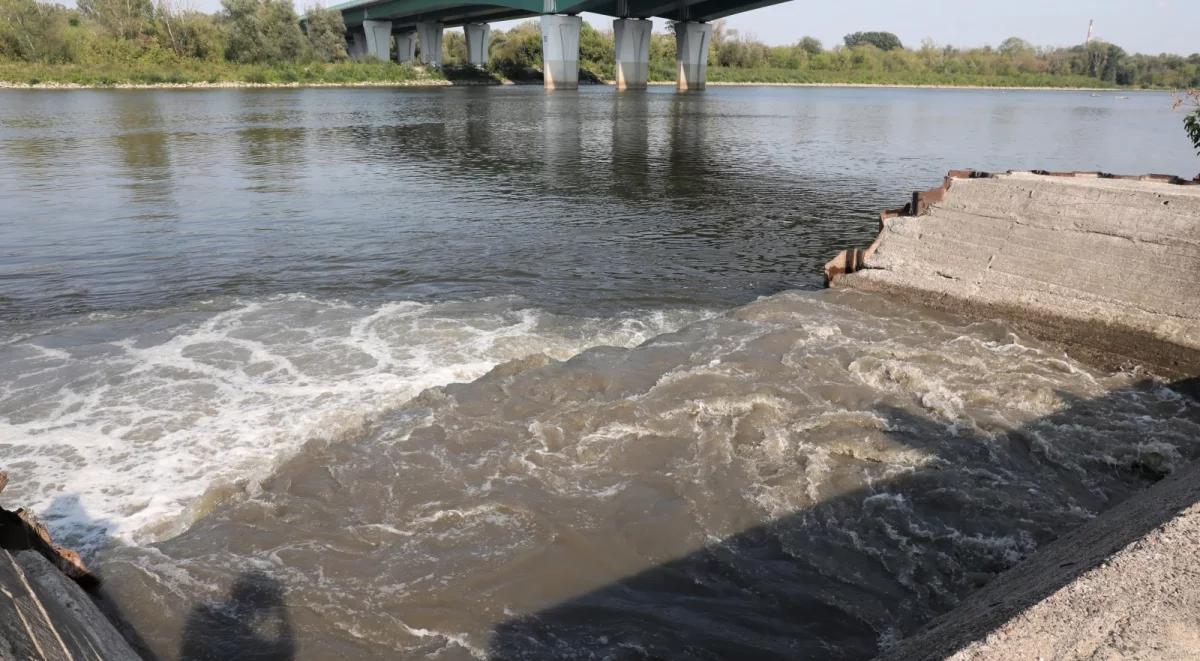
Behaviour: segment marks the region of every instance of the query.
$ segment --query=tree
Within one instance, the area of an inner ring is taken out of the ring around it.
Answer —
[[[1032,52],[1034,49],[1030,43],[1017,37],[1010,37],[1000,44],[998,49],[1000,53],[1007,55],[1017,55]]]
[[[1187,115],[1184,120],[1185,128],[1196,150],[1198,155],[1200,155],[1200,108]]]
[[[603,33],[597,30],[588,23],[584,21],[580,34],[579,63],[581,68],[600,80],[611,80],[615,78],[615,50],[614,35],[610,32]]]
[[[798,46],[803,50],[810,55],[819,55],[823,50],[823,46],[820,40],[814,37],[809,36],[805,36],[798,42]]]
[[[542,39],[538,23],[531,21],[527,21],[519,24],[507,31],[494,35],[489,66],[496,72],[512,80],[532,78],[536,73],[535,69],[542,65]]]
[[[279,63],[297,60],[304,50],[304,36],[300,29],[298,18],[290,0],[222,0],[223,15],[229,31],[225,58],[240,63]]]
[[[846,47],[851,48],[862,45],[870,44],[882,51],[888,51],[896,49],[903,48],[901,41],[895,34],[888,32],[857,32],[845,36],[844,40]]]
[[[447,30],[443,37],[443,57],[442,61],[444,65],[455,66],[459,66],[468,64],[469,54],[465,34],[462,30]]]
[[[733,38],[726,39],[719,47],[715,47],[715,64],[724,67],[752,68],[764,66],[768,59],[769,51],[766,45],[750,37],[740,38],[736,32],[731,32]]]
[[[346,45],[346,29],[341,11],[314,6],[306,9],[305,22],[305,30],[314,58],[326,62],[344,61],[348,56]]]
[[[134,39],[148,32],[153,22],[155,12],[152,0],[77,0],[77,7],[84,16],[95,21],[116,37],[127,39]]]
[[[65,62],[70,60],[70,46],[65,35],[71,12],[62,6],[39,3],[34,0],[0,0],[0,59],[10,59],[34,62]]]
[[[158,43],[165,45],[175,52],[179,57],[213,61],[221,61],[224,57],[226,44],[225,31],[216,16],[197,11],[176,11],[169,0],[158,0],[156,12],[155,29]]]

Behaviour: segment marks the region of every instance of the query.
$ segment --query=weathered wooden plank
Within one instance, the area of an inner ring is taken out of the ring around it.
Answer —
[[[0,549],[0,660],[93,661],[133,661],[140,658],[81,588],[36,551],[28,550],[13,553]]]

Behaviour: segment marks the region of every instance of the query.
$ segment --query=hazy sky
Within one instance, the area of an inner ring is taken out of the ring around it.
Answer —
[[[997,45],[1009,36],[1018,36],[1037,45],[1064,46],[1083,42],[1089,18],[1096,21],[1095,36],[1119,45],[1129,52],[1189,54],[1200,51],[1200,0],[793,0],[727,18],[728,26],[771,44],[791,44],[807,34],[818,37],[827,47],[839,43],[846,33],[862,30],[884,30],[896,33],[906,45],[916,46],[927,36],[939,44],[963,46]],[[216,10],[220,0],[191,0],[197,9]],[[585,14],[585,18],[598,27],[611,26],[610,18]],[[312,0],[295,0],[299,11]],[[321,4],[333,4],[339,0],[331,0]],[[503,29],[507,23],[496,24]]]

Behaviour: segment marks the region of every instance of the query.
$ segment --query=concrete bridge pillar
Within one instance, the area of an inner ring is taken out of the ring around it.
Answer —
[[[420,59],[422,63],[429,66],[440,67],[442,63],[442,53],[443,25],[438,22],[417,22],[417,28],[420,44]]]
[[[648,65],[652,22],[648,20],[623,18],[613,20],[616,60],[616,81],[618,90],[633,89],[645,89],[648,81]]]
[[[488,51],[490,42],[490,25],[483,23],[472,23],[463,25],[468,52],[468,63],[481,68],[487,65],[489,57]]]
[[[552,15],[542,15],[540,19],[543,45],[544,88],[548,90],[573,90],[578,88],[579,62],[579,49],[582,18],[578,16]]]
[[[415,57],[417,42],[417,33],[411,32],[397,33],[395,36],[397,51],[397,63],[406,63],[414,61]]]
[[[367,53],[366,46],[366,36],[364,31],[360,29],[351,29],[348,34],[348,53],[351,59],[355,61],[360,61],[364,59]]]
[[[391,31],[391,21],[363,20],[363,26],[365,37],[365,55],[385,62],[390,59]]]
[[[705,89],[708,53],[712,30],[712,25],[708,23],[686,21],[674,24],[676,35],[678,72],[677,87],[678,91],[701,90]]]

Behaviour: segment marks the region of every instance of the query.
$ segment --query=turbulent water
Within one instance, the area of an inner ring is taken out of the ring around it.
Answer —
[[[104,563],[110,587],[129,619],[169,654],[178,640],[248,647],[268,644],[259,633],[232,642],[221,618],[196,618],[197,599],[220,604],[237,581],[260,582],[259,592],[285,595],[303,656],[373,658],[861,658],[953,603],[966,591],[1200,450],[1200,408],[1160,385],[1092,372],[991,322],[971,325],[903,310],[863,296],[779,294],[633,348],[596,348],[563,362],[538,354],[502,365],[473,383],[427,390],[352,443],[313,443],[274,474],[254,497],[214,511],[180,536],[153,547],[115,552]],[[247,599],[223,602],[234,613]]]
[[[176,533],[223,498],[269,475],[277,464],[311,439],[344,440],[360,435],[366,425],[428,387],[477,378],[499,363],[540,352],[563,360],[591,345],[632,346],[698,317],[698,313],[657,311],[598,318],[566,318],[532,309],[511,298],[435,304],[397,302],[368,306],[295,295],[280,295],[256,300],[206,304],[151,313],[93,315],[50,337],[41,336],[0,346],[0,366],[15,377],[0,384],[0,462],[23,477],[14,492],[81,545],[91,546],[110,536],[132,543],[160,539]]]
[[[972,322],[858,294],[819,291],[819,265],[840,248],[870,240],[878,212],[958,166],[1182,172],[1194,166],[1167,96],[888,90],[737,89],[679,96],[668,90],[620,96],[607,89],[548,95],[539,89],[3,94],[0,101],[0,461],[13,477],[4,504],[29,506],[102,569],[108,605],[143,649],[163,658],[864,658],[950,607],[975,586],[1200,452],[1200,408],[1147,374],[1103,374],[996,322]]]

